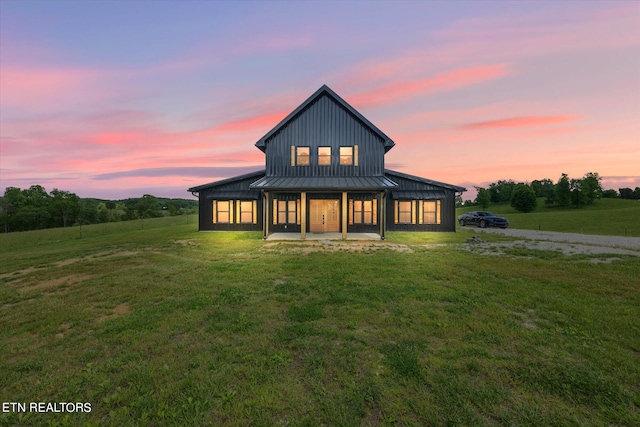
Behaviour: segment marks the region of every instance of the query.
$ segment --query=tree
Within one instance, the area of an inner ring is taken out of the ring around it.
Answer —
[[[135,208],[139,215],[144,218],[148,218],[160,216],[159,211],[159,203],[156,197],[146,194],[136,203]]]
[[[98,207],[98,210],[97,219],[99,223],[104,223],[109,222],[109,211],[107,208],[105,203],[100,203]]]
[[[548,187],[545,187],[544,191],[545,201],[545,205],[550,206],[554,204],[556,200],[556,187],[552,182],[552,185]]]
[[[585,174],[582,180],[581,187],[585,199],[587,204],[592,204],[595,199],[601,197],[602,193],[601,178],[598,173],[588,172],[590,173]]]
[[[537,205],[537,201],[536,194],[533,189],[529,186],[525,184],[517,184],[512,193],[511,200],[511,206],[515,209],[519,211],[527,213],[533,211]]]
[[[6,232],[13,231],[18,231],[16,228],[15,218],[19,209],[26,205],[26,198],[19,187],[7,187],[0,203],[0,222]]]
[[[604,190],[602,193],[602,197],[605,198],[616,198],[618,197],[618,193],[615,190],[611,189],[607,189],[609,190]]]
[[[544,197],[545,195],[544,188],[541,180],[533,180],[531,183],[531,187],[537,197]]]
[[[487,189],[480,187],[476,186],[477,194],[475,201],[476,204],[480,205],[483,209],[487,209],[491,201],[491,198],[490,193]]]
[[[499,192],[500,190],[497,184],[495,183],[491,183],[488,189],[491,203],[492,203],[496,204],[500,202],[500,196]]]
[[[75,222],[80,211],[80,199],[76,194],[56,189],[51,191],[51,198],[50,209],[54,222],[54,226],[58,226],[62,225],[64,227]]]
[[[619,192],[621,200],[622,199],[633,199],[634,193],[632,189],[630,188],[619,188]]]
[[[516,183],[512,180],[500,180],[496,183],[491,183],[489,189],[490,199],[492,203],[510,202],[511,196],[512,192],[516,185]]]
[[[94,199],[81,199],[79,205],[79,212],[77,218],[77,222],[81,225],[93,224],[98,223],[98,210],[99,202]]]
[[[571,182],[570,182],[567,174],[563,173],[559,179],[556,185],[556,198],[559,206],[564,207],[569,206],[571,199]]]
[[[51,226],[51,216],[49,211],[50,197],[45,188],[39,185],[32,185],[30,188],[22,191],[26,200],[25,206],[19,210],[18,215],[22,230],[43,229]]]
[[[583,189],[584,188],[582,179],[570,179],[571,197],[571,204],[576,207],[580,207],[584,206],[587,202],[587,197]]]

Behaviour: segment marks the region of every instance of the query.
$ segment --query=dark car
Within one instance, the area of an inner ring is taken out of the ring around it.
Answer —
[[[482,228],[489,227],[494,227],[507,228],[509,224],[508,220],[505,218],[497,216],[491,212],[485,211],[471,211],[458,216],[459,224],[463,226],[470,224],[474,224]]]

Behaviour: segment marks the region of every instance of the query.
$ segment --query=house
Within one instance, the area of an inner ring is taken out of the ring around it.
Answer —
[[[265,169],[255,172],[190,188],[191,194],[199,193],[199,230],[249,230],[262,231],[265,239],[272,233],[293,233],[303,239],[310,233],[341,233],[344,239],[350,233],[376,233],[384,240],[386,230],[401,231],[456,231],[455,196],[466,188],[385,169],[384,156],[395,144],[392,140],[328,87],[324,85],[293,111],[255,144],[265,155]]]

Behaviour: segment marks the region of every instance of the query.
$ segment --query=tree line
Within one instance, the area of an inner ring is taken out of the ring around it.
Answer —
[[[463,205],[477,205],[486,210],[490,204],[509,203],[517,210],[524,212],[529,212],[535,209],[539,198],[543,198],[546,206],[568,207],[572,206],[578,208],[592,204],[597,198],[609,198],[640,199],[640,187],[636,187],[634,191],[629,188],[620,188],[619,193],[614,190],[603,190],[601,183],[602,179],[597,172],[590,172],[579,178],[570,178],[566,173],[562,173],[559,179],[555,183],[550,179],[535,180],[530,183],[516,182],[512,180],[501,180],[490,184],[488,188],[476,186],[477,196],[474,201],[465,201]],[[458,199],[459,204],[462,199]]]
[[[179,215],[197,211],[197,200],[160,198],[150,195],[145,195],[140,198],[131,198],[120,200],[106,200],[91,198],[81,198],[72,192],[55,189],[48,193],[45,188],[39,185],[34,185],[25,190],[15,187],[7,187],[3,195],[0,199],[0,229],[6,232],[35,230],[48,228],[73,226],[122,221],[171,215]]]

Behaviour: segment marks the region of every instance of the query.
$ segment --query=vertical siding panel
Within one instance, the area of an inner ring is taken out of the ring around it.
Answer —
[[[275,176],[384,176],[384,150],[383,141],[329,96],[325,94],[292,119],[289,123],[267,141],[267,176]],[[290,155],[291,146],[310,146],[310,166],[292,166]],[[358,150],[354,150],[354,155],[358,154],[358,166],[339,166],[339,147],[341,146],[353,146],[358,145]],[[318,146],[331,146],[331,166],[318,166],[317,151]]]

